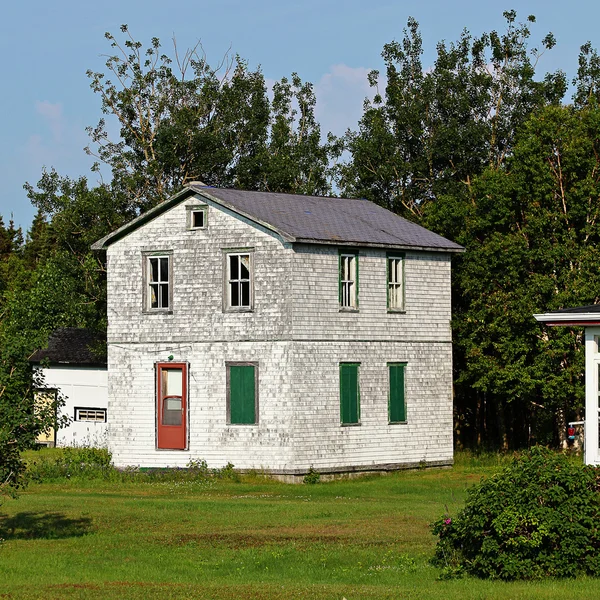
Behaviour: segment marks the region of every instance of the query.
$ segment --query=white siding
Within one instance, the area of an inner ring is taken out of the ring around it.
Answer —
[[[68,427],[60,429],[56,432],[56,446],[107,446],[107,423],[75,421],[75,408],[91,408],[108,409],[108,395],[107,368],[97,367],[53,366],[43,368],[44,382],[46,387],[59,390],[65,398],[65,405],[60,411],[59,416],[65,415],[72,419]],[[107,419],[110,420],[110,412]]]

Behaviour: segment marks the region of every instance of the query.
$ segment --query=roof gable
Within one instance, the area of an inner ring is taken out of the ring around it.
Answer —
[[[448,252],[462,252],[465,248],[366,200],[310,196],[213,188],[192,182],[182,191],[94,244],[93,249],[103,249],[194,193],[211,205],[227,209],[278,234],[284,241],[338,245],[372,246]]]

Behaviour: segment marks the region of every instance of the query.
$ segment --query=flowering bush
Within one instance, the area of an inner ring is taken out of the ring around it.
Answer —
[[[537,447],[513,461],[499,473],[475,486],[469,492],[465,506],[454,519],[445,515],[432,524],[433,533],[439,537],[433,560],[434,564],[444,568],[443,576],[457,576],[465,572],[482,578],[529,579],[545,577],[572,577],[579,574],[600,575],[600,495],[598,491],[600,469],[575,463],[566,456],[541,447]]]

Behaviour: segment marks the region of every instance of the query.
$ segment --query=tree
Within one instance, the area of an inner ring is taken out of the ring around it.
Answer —
[[[473,203],[464,220],[463,240],[470,246],[455,274],[455,285],[461,295],[455,316],[457,379],[457,412],[463,419],[460,435],[463,443],[485,439],[492,443],[517,447],[528,443],[531,433],[544,443],[563,441],[566,433],[566,421],[579,418],[584,405],[582,331],[569,329],[543,329],[532,317],[533,313],[600,302],[600,280],[597,275],[600,268],[600,204],[600,144],[597,134],[600,123],[600,107],[591,105],[581,108],[570,106],[548,106],[535,113],[525,124],[504,167],[498,170],[489,168],[473,183]]]
[[[534,108],[550,103],[558,103],[565,93],[566,81],[562,73],[548,74],[543,81],[535,81],[535,64],[542,52],[533,49],[533,63],[528,49],[529,25],[516,23],[516,12],[506,11],[507,29],[503,36],[494,31],[474,39],[466,29],[456,43],[440,42],[437,47],[437,58],[432,68],[426,71],[422,63],[422,41],[417,22],[411,17],[403,41],[386,44],[382,54],[386,68],[386,83],[384,95],[378,92],[379,71],[369,73],[369,82],[377,91],[373,102],[366,102],[358,132],[349,132],[344,140],[352,158],[340,168],[340,184],[346,195],[366,197],[410,219],[424,222],[444,233],[445,220],[438,218],[438,206],[445,196],[467,202],[472,179],[488,166],[498,168],[511,152],[515,133]],[[554,37],[549,33],[543,40],[543,50],[554,47]],[[531,15],[527,22],[536,22]]]
[[[320,129],[314,117],[315,97],[311,86],[294,74],[291,83],[285,78],[274,85],[274,101],[270,103],[264,78],[259,69],[251,72],[247,62],[238,56],[231,59],[227,54],[216,68],[210,66],[199,44],[181,55],[174,40],[172,58],[162,53],[160,41],[154,37],[146,50],[130,35],[127,25],[122,25],[121,31],[125,38],[122,43],[108,32],[106,36],[115,52],[106,60],[106,66],[113,79],[107,79],[103,73],[88,71],[93,91],[101,95],[103,112],[116,118],[120,126],[120,139],[116,142],[110,140],[104,118],[95,128],[88,128],[94,150],[91,146],[86,149],[112,168],[112,187],[127,198],[131,209],[138,212],[149,208],[181,188],[188,181],[198,180],[213,186],[261,190],[325,193],[330,191],[328,168],[330,148],[320,140]]]

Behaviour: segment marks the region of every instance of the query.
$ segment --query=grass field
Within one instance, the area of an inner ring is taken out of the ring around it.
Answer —
[[[287,485],[248,475],[239,482],[224,480],[128,483],[76,480],[31,485],[17,500],[6,500],[0,510],[0,598],[28,599],[97,598],[171,599],[198,598],[325,599],[400,598],[465,599],[478,598],[529,599],[600,598],[600,580],[548,581],[510,584],[469,579],[439,581],[439,571],[428,564],[435,542],[427,524],[448,510],[454,514],[462,504],[468,487],[498,467],[496,461],[479,461],[461,457],[454,469],[406,471],[387,476],[307,485]]]

